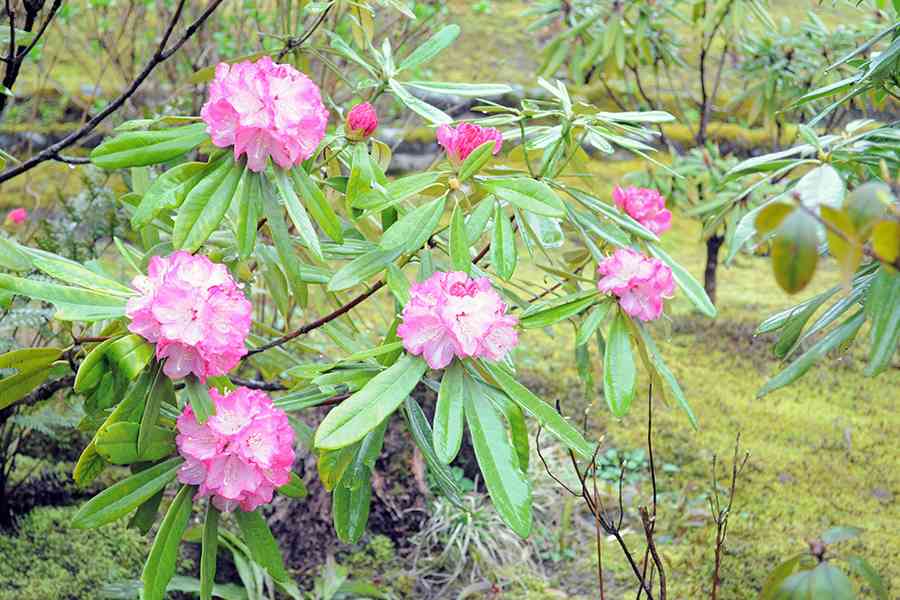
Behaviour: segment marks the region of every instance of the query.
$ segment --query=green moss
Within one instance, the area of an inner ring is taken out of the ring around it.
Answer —
[[[127,529],[122,521],[94,530],[81,530],[70,528],[69,523],[75,512],[75,508],[38,508],[22,519],[17,533],[0,534],[0,600],[92,600],[101,598],[100,590],[104,584],[139,577],[146,548],[145,540],[134,530]]]
[[[714,322],[698,316],[681,293],[666,308],[673,317],[652,326],[665,360],[680,381],[700,421],[700,431],[693,431],[681,411],[657,400],[653,416],[655,460],[679,465],[677,473],[659,473],[661,496],[659,535],[669,574],[671,598],[696,598],[708,596],[715,529],[708,515],[705,494],[711,490],[711,462],[714,454],[729,463],[737,433],[741,433],[741,447],[751,453],[750,463],[739,482],[723,570],[722,598],[754,599],[768,573],[779,561],[805,549],[805,542],[833,525],[855,525],[866,531],[846,548],[867,557],[889,582],[900,576],[891,551],[894,532],[889,508],[900,487],[894,440],[899,422],[896,413],[898,378],[893,374],[874,380],[862,376],[863,363],[859,351],[824,361],[795,384],[757,401],[756,390],[782,366],[771,356],[771,340],[752,340],[753,329],[766,316],[839,281],[837,266],[828,260],[819,270],[810,289],[797,297],[789,297],[776,287],[766,258],[740,256],[732,268],[719,267],[719,316]],[[640,381],[638,400],[625,420],[611,419],[600,388],[587,399],[574,367],[572,329],[560,326],[552,339],[544,332],[530,330],[521,341],[518,359],[523,374],[547,398],[561,398],[565,412],[573,416],[586,409],[595,434],[616,447],[638,447],[646,444],[647,380]],[[704,255],[697,225],[676,217],[675,228],[664,237],[664,245],[699,278]],[[626,563],[612,541],[605,546],[604,565],[623,585],[633,581]],[[592,550],[581,558],[580,571],[585,578],[596,568]],[[642,538],[633,526],[625,539],[642,554]],[[639,489],[631,506],[648,503],[647,488]],[[601,369],[595,353],[595,374],[599,382]]]

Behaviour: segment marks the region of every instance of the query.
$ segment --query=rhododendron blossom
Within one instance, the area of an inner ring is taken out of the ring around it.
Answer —
[[[441,125],[436,132],[437,141],[445,150],[452,164],[459,165],[477,148],[483,144],[492,140],[495,142],[492,154],[496,156],[501,150],[503,138],[499,130],[495,128],[486,128],[464,122],[456,128],[446,125]]]
[[[409,353],[423,356],[431,368],[437,369],[446,367],[454,357],[481,357],[496,361],[502,359],[517,343],[517,317],[506,314],[507,306],[486,277],[472,279],[462,272],[436,272],[424,282],[413,284],[410,290],[410,300],[402,311],[403,322],[396,331]]]
[[[672,214],[665,206],[665,199],[658,191],[653,189],[632,187],[624,188],[616,186],[613,192],[613,200],[617,206],[653,233],[658,235],[671,228]]]
[[[193,372],[202,382],[209,376],[223,375],[233,368],[246,352],[245,341],[251,327],[252,307],[224,265],[214,263],[204,256],[178,251],[167,257],[154,257],[150,259],[147,276],[135,277],[131,284],[141,294],[128,300],[126,314],[131,320],[128,329],[155,344],[157,359],[166,359],[163,367],[164,373],[175,380]]]
[[[224,396],[214,389],[208,390],[216,411],[204,424],[199,424],[191,407],[187,405],[177,420],[176,446],[185,461],[178,474],[179,481],[185,484],[199,486],[198,496],[212,496],[212,503],[223,512],[239,508],[247,512],[271,501],[274,490],[288,483],[294,458],[294,431],[284,411],[275,408],[269,396],[261,391],[240,387]]]
[[[202,108],[201,115],[214,144],[222,148],[233,147],[234,158],[246,153],[248,168],[255,172],[263,171],[270,156],[277,165],[285,169],[300,163],[312,155],[325,135],[328,113],[322,102],[319,88],[308,77],[289,65],[275,63],[267,56],[255,62],[246,61],[234,64],[221,63],[217,65],[214,78],[209,87],[209,98]]]
[[[348,113],[345,122],[345,129],[347,137],[354,141],[360,141],[365,139],[372,135],[377,128],[378,124],[377,114],[373,106],[370,103],[366,102],[354,106]]]
[[[26,209],[20,207],[12,210],[6,215],[6,221],[11,224],[18,225],[22,224],[28,217],[28,213]]]
[[[643,321],[655,320],[661,315],[663,307],[663,299],[671,297],[674,293],[674,283],[671,269],[658,259],[648,257],[630,248],[620,248],[611,256],[599,263],[598,273],[603,276],[598,282],[598,287],[601,292],[614,294],[618,297],[620,306],[626,313]]]

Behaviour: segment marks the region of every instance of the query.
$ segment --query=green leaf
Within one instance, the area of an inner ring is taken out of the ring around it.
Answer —
[[[445,82],[417,81],[406,81],[405,85],[426,91],[444,95],[451,95],[469,97],[479,97],[500,96],[512,92],[513,88],[507,84],[484,83],[467,83]]]
[[[458,177],[459,181],[465,181],[469,178],[477,173],[492,157],[496,142],[492,140],[482,144],[470,153],[461,166],[459,170]]]
[[[49,366],[38,367],[22,371],[16,374],[0,379],[0,410],[5,408],[22,399],[37,387],[43,383],[50,375],[51,367]]]
[[[698,421],[677,379],[666,364],[652,337],[644,326],[636,323],[636,328],[640,335],[644,345],[649,353],[649,357],[656,371],[666,385],[678,404],[684,411],[687,415],[692,426],[696,429],[698,428]]]
[[[258,175],[254,175],[253,180],[257,184],[255,188],[260,195],[269,230],[274,243],[276,251],[280,260],[280,264],[265,257],[269,273],[267,280],[270,284],[270,290],[274,293],[281,281],[277,281],[283,268],[286,277],[286,281],[295,297],[299,298],[302,294],[303,278],[299,268],[299,263],[287,225],[285,221],[283,211],[269,182]],[[289,303],[289,299],[286,294],[280,303],[283,315],[287,318]],[[263,251],[258,252],[262,255]]]
[[[495,199],[491,194],[480,201],[470,214],[466,220],[466,229],[469,239],[470,246],[475,244],[483,234],[491,217],[495,215]]]
[[[238,208],[237,224],[235,232],[239,258],[243,260],[251,256],[255,248],[262,202],[259,176],[248,169],[244,172],[236,191],[236,200]]]
[[[714,319],[717,314],[717,309],[709,298],[701,284],[682,266],[669,255],[659,246],[650,242],[647,246],[651,254],[665,263],[671,268],[674,280],[692,303],[705,315]]]
[[[129,380],[132,380],[142,372],[154,354],[154,347],[141,337],[135,334],[130,334],[113,340],[106,349],[106,359]]]
[[[776,280],[780,287],[790,294],[800,291],[809,283],[815,271],[818,260],[818,241],[817,224],[811,216],[801,211],[796,211],[784,219],[775,234],[772,244],[772,264]]]
[[[137,508],[129,522],[128,527],[139,530],[142,535],[146,535],[156,523],[158,511],[164,495],[164,490],[160,490],[159,492],[143,503]]]
[[[869,363],[865,372],[868,376],[878,375],[889,368],[900,341],[900,281],[900,275],[885,266],[880,266],[871,285],[866,303],[866,312],[871,323],[870,336],[871,344],[869,354]]]
[[[172,430],[158,426],[151,427],[146,436],[146,447],[143,453],[138,453],[138,436],[140,429],[140,424],[128,422],[120,422],[101,427],[98,431],[94,441],[98,453],[109,463],[123,465],[131,464],[142,461],[155,461],[171,455],[175,450],[175,434]]]
[[[192,511],[192,501],[196,488],[192,486],[183,485],[172,502],[160,526],[142,572],[142,580],[144,584],[142,599],[147,600],[164,600],[168,584],[175,572],[179,545]]]
[[[357,195],[351,205],[355,208],[369,210],[373,212],[380,211],[413,197],[436,184],[443,174],[437,171],[431,171],[416,174],[393,180],[383,186],[383,190],[371,190]]]
[[[511,445],[499,414],[493,403],[467,395],[464,399],[464,410],[478,464],[493,503],[504,522],[522,538],[526,538],[530,533],[532,525],[531,496],[531,488],[530,483],[519,467],[519,460]]]
[[[454,119],[439,109],[421,100],[410,93],[401,83],[394,79],[388,80],[388,86],[400,102],[408,108],[433,124],[450,124]]]
[[[451,503],[458,507],[462,507],[462,492],[447,464],[438,455],[435,448],[432,444],[433,433],[421,406],[411,397],[407,397],[404,403],[404,411],[409,429],[414,441],[421,451],[426,463],[427,467],[440,491]],[[460,402],[460,416],[462,417],[462,402]]]
[[[758,600],[773,600],[778,589],[784,580],[795,572],[799,566],[804,554],[798,554],[782,563],[768,576],[761,592]]]
[[[539,423],[565,445],[586,459],[591,459],[593,448],[575,428],[571,425],[550,405],[544,402],[516,380],[500,364],[493,364],[486,361],[480,361],[482,366],[494,379],[507,396],[533,417],[537,419]]]
[[[471,257],[469,251],[468,237],[465,230],[463,212],[458,204],[456,205],[452,213],[449,234],[449,242],[451,263],[454,270],[469,273],[471,266]]]
[[[420,380],[427,369],[427,365],[421,358],[408,355],[404,355],[393,365],[370,380],[362,389],[351,396],[329,412],[316,431],[315,444],[316,448],[333,449],[342,448],[360,440],[395,411]]]
[[[850,568],[863,578],[878,600],[889,600],[887,588],[883,579],[880,575],[865,558],[853,555],[847,558]]]
[[[306,497],[308,495],[308,491],[304,482],[296,473],[291,472],[289,482],[277,489],[278,493],[287,497],[298,499]]]
[[[508,281],[513,276],[517,263],[517,251],[515,235],[510,221],[504,213],[498,201],[495,205],[494,216],[494,224],[490,249],[491,253],[491,262],[499,277]]]
[[[624,230],[629,232],[640,238],[653,242],[659,242],[658,236],[649,230],[636,220],[629,215],[619,210],[614,206],[580,190],[566,187],[565,191],[592,211],[608,218]]]
[[[545,216],[554,217],[564,217],[566,213],[563,202],[547,184],[530,178],[521,177],[517,178],[491,179],[482,181],[482,186],[500,198],[521,209]]]
[[[768,381],[757,393],[758,399],[773,391],[792,383],[804,374],[817,362],[823,358],[826,354],[854,337],[865,320],[865,312],[860,310],[826,335],[777,375]]]
[[[208,139],[205,122],[162,130],[146,131],[132,131],[120,134],[106,140],[93,150],[90,155],[91,161],[101,168],[112,169],[143,166],[164,163],[188,152]]]
[[[318,453],[317,468],[318,476],[326,491],[332,491],[338,484],[355,456],[358,444],[352,444],[336,450],[320,450]]]
[[[233,513],[241,531],[244,541],[247,545],[254,561],[264,568],[275,581],[283,582],[289,580],[289,576],[285,568],[280,549],[265,520],[257,511],[247,512],[239,510]]]
[[[50,365],[54,362],[59,359],[63,351],[58,348],[27,348],[13,351],[0,355],[0,369],[15,369],[20,373],[43,368]]]
[[[855,594],[851,583],[845,574],[828,562],[821,562],[813,569],[796,573],[784,580],[773,597],[776,600],[855,600]]]
[[[283,170],[277,168],[272,171],[272,180],[284,205],[287,209],[288,214],[305,246],[320,260],[324,260],[318,235],[306,210],[300,202],[297,196],[289,178]]]
[[[168,381],[168,390],[174,395],[174,390],[170,379],[162,374],[162,369],[158,366],[152,370],[152,382],[148,387],[137,440],[137,455],[143,457],[147,456],[152,440],[152,435],[157,425],[163,401],[166,397],[165,391]]]
[[[821,535],[821,539],[825,544],[832,545],[856,538],[863,533],[862,529],[857,527],[843,526],[837,526],[827,530]]]
[[[291,177],[298,192],[305,202],[308,209],[313,218],[330,238],[338,243],[343,243],[343,234],[341,222],[325,195],[305,170],[301,168],[295,168],[290,170]]]
[[[133,475],[109,487],[94,497],[82,506],[73,518],[72,526],[78,528],[94,528],[114,521],[124,516],[154,495],[176,477],[178,471],[184,461],[181,457],[175,457]]]
[[[24,247],[0,235],[0,267],[13,271],[21,272],[30,270],[32,267],[32,262]]]
[[[623,417],[627,414],[636,392],[636,369],[626,317],[619,311],[614,318],[606,340],[606,350],[604,354],[603,382],[604,386],[604,395],[612,413],[618,417]]]
[[[54,316],[59,320],[93,321],[118,318],[124,316],[126,299],[120,296],[106,294],[74,287],[65,286],[28,279],[24,279],[0,273],[0,291],[5,290],[16,294],[51,303],[56,306],[59,312]]]
[[[359,284],[370,277],[382,271],[396,259],[403,251],[399,248],[391,249],[376,249],[360,256],[342,267],[333,275],[328,284],[327,289],[331,292],[339,291],[353,287]]]
[[[463,404],[464,396],[471,392],[467,374],[459,360],[454,360],[444,372],[439,390],[434,417],[433,444],[436,455],[443,464],[449,464],[457,455],[461,445],[463,430]]]
[[[29,248],[29,252],[32,256],[32,266],[52,277],[61,281],[104,294],[124,297],[127,298],[138,294],[135,290],[115,280],[99,274],[85,267],[81,264],[50,253]]]
[[[157,177],[143,195],[140,203],[131,218],[131,224],[135,229],[139,229],[149,224],[163,211],[167,209],[173,209],[180,205],[189,191],[201,180],[204,175],[212,171],[215,163],[187,162],[174,167]]]
[[[517,455],[518,465],[524,476],[528,476],[528,467],[530,458],[529,433],[523,410],[508,398],[503,392],[491,386],[482,384],[469,380],[477,389],[468,395],[475,397],[481,394],[488,398],[507,420],[510,432],[510,440]]]
[[[422,64],[429,62],[450,45],[453,43],[460,33],[460,26],[451,24],[444,27],[419,46],[402,61],[398,67],[398,71],[412,69]]]
[[[444,211],[447,196],[442,196],[410,211],[396,222],[383,234],[380,244],[381,248],[387,250],[399,250],[406,253],[417,251],[433,233],[439,222]]]
[[[399,304],[403,306],[410,300],[410,283],[403,273],[394,263],[388,264],[386,275],[386,282],[391,292]]]
[[[200,381],[195,375],[189,375],[185,380],[185,386],[184,390],[195,417],[199,424],[203,424],[207,421],[209,417],[215,414],[215,407],[210,396],[207,386]]]
[[[598,299],[598,293],[596,289],[575,293],[532,305],[521,315],[520,324],[524,329],[545,327],[574,316],[595,303]]]
[[[332,496],[332,509],[335,531],[339,539],[344,543],[353,544],[359,541],[365,531],[369,513],[372,489],[370,482],[366,482],[353,488],[342,485],[338,485],[335,489]]]
[[[587,343],[596,331],[605,318],[613,304],[610,300],[600,302],[594,307],[584,319],[578,329],[576,337],[576,346],[581,346]]]
[[[210,500],[207,507],[202,533],[201,544],[200,575],[200,588],[199,593],[202,600],[212,600],[215,584],[216,563],[218,547],[218,535],[219,511]]]
[[[218,227],[225,216],[231,204],[245,168],[243,164],[226,158],[221,165],[203,179],[190,191],[179,209],[175,219],[172,240],[174,248],[195,253]]]

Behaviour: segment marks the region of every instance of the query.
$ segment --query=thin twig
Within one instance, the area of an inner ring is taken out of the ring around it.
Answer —
[[[165,32],[161,43],[151,59],[144,68],[125,90],[94,117],[88,121],[81,127],[58,142],[48,147],[36,155],[21,163],[0,173],[0,184],[32,169],[45,161],[52,160],[64,149],[74,144],[89,134],[109,116],[123,106],[128,99],[134,94],[157,66],[169,58],[202,27],[205,22],[224,0],[211,0],[207,7],[194,22],[189,25],[182,36],[173,44],[166,49],[165,44],[171,35],[186,0],[181,0],[177,9]]]

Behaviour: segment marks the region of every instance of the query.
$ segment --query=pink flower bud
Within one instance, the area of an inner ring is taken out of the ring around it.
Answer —
[[[674,293],[674,283],[671,269],[658,259],[650,258],[630,248],[620,248],[598,265],[598,273],[603,276],[598,282],[598,288],[601,292],[613,294],[618,297],[620,306],[626,313],[643,321],[655,320],[661,315],[663,307],[663,299],[672,297]]]
[[[7,222],[14,225],[21,225],[28,217],[28,213],[26,209],[20,207],[12,210],[7,214],[6,219]]]
[[[252,511],[262,504],[271,502],[274,490],[288,483],[295,454],[293,449],[294,431],[285,412],[275,407],[268,395],[263,392],[243,387],[239,387],[224,396],[215,389],[208,390],[216,412],[202,425],[198,423],[191,407],[187,405],[177,420],[176,445],[185,462],[179,471],[178,478],[181,483],[198,486],[198,497],[210,496],[214,505],[222,511],[231,511],[238,508],[244,511]]]
[[[370,103],[366,102],[354,106],[347,114],[345,124],[346,137],[352,141],[360,141],[364,140],[373,134],[378,125],[377,114],[374,107]]]
[[[495,142],[492,154],[496,156],[501,150],[503,138],[499,130],[495,128],[484,128],[474,124],[462,123],[455,129],[448,125],[441,125],[436,132],[437,141],[445,150],[451,163],[458,166],[478,147],[491,140]]]
[[[496,361],[502,359],[517,343],[517,317],[506,314],[507,307],[486,277],[472,279],[462,272],[436,272],[424,282],[413,284],[410,290],[410,300],[402,311],[403,323],[396,329],[408,353],[423,356],[431,368],[438,369],[446,367],[454,357],[482,357]]]
[[[128,329],[156,345],[156,358],[165,360],[163,372],[173,380],[193,373],[203,381],[208,377],[223,375],[236,366],[242,356],[247,352],[245,341],[250,329],[252,317],[252,307],[224,265],[214,263],[204,256],[178,251],[167,257],[154,257],[150,260],[147,276],[137,276],[131,284],[140,294],[127,300],[126,315],[131,319]]]
[[[223,148],[233,147],[235,159],[246,153],[248,169],[259,173],[265,169],[269,156],[281,168],[286,169],[299,164],[314,154],[325,133],[329,113],[322,102],[319,88],[308,77],[289,65],[275,63],[267,56],[255,62],[246,61],[234,64],[221,63],[216,67],[215,78],[210,84],[208,101],[202,106],[201,114],[214,145]]]
[[[616,185],[613,192],[613,200],[617,206],[652,232],[658,235],[671,228],[672,214],[665,206],[665,199],[658,191],[653,189],[631,187],[625,188]]]

